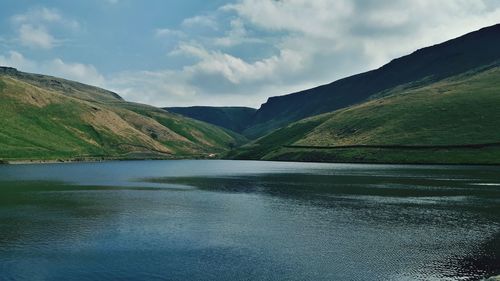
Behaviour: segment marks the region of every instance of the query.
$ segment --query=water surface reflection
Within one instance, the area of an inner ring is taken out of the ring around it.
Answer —
[[[495,167],[352,165],[225,161],[145,161],[62,165],[0,166],[0,280],[301,280],[477,280],[500,272],[500,187],[493,184],[500,182],[500,170]]]

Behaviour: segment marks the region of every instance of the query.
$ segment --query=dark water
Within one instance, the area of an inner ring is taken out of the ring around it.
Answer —
[[[0,280],[294,280],[477,280],[500,273],[500,167],[403,166],[286,163],[236,161],[147,161],[82,164],[0,166]]]

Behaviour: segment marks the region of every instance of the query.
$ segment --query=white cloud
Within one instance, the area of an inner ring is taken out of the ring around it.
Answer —
[[[500,3],[490,0],[469,1],[465,0],[420,0],[416,1],[396,0],[383,1],[375,0],[293,0],[281,1],[259,0],[240,0],[233,4],[226,5],[211,13],[186,19],[181,26],[184,36],[178,46],[170,55],[189,57],[189,63],[180,69],[145,73],[131,72],[120,76],[120,83],[115,84],[118,91],[121,86],[128,85],[128,98],[157,105],[234,104],[257,106],[269,96],[284,94],[331,82],[342,77],[379,67],[392,59],[426,46],[442,42],[486,26],[500,22]],[[197,26],[209,27],[221,31],[212,34],[193,32],[189,29]],[[173,30],[163,30],[156,34],[172,35]],[[256,44],[266,50],[252,50]],[[247,53],[239,51],[247,47]]]
[[[169,106],[180,105],[185,106],[197,104],[214,105],[253,105],[266,99],[268,95],[268,91],[258,91],[263,81],[271,82],[274,72],[282,73],[286,72],[293,73],[300,69],[301,59],[300,55],[288,50],[284,50],[278,55],[258,61],[249,62],[222,52],[205,50],[202,46],[185,43],[180,45],[173,55],[183,55],[198,59],[197,63],[185,67],[181,70],[155,71],[126,72],[110,77],[106,84],[109,88],[119,93],[125,98],[134,101],[162,106]],[[280,84],[280,90],[292,90],[288,87]],[[272,87],[274,93],[279,93],[278,89]],[[248,91],[252,89],[256,90],[251,95]],[[313,86],[308,84],[303,86]]]
[[[42,8],[32,9],[22,14],[18,14],[11,17],[11,21],[16,27],[18,34],[17,40],[23,45],[33,48],[51,49],[59,45],[64,40],[56,39],[49,29],[61,29],[73,31],[78,30],[80,26],[78,22],[64,17],[58,10],[41,7]]]
[[[340,24],[353,20],[354,14],[354,7],[352,1],[342,0],[317,0],[313,1],[305,0],[272,1],[262,0],[245,0],[235,4],[225,5],[221,10],[228,11],[234,11],[243,19],[261,28],[278,31],[299,32],[312,36],[325,37],[338,37],[332,30],[338,28]]]
[[[264,92],[270,95],[276,95],[289,93],[284,89],[303,90],[304,85],[318,85],[328,83],[345,76],[378,67],[394,58],[411,52],[419,48],[438,43],[495,23],[500,22],[500,4],[487,0],[481,1],[447,0],[439,1],[423,0],[410,2],[401,0],[395,0],[383,2],[372,0],[339,1],[335,0],[319,0],[315,1],[301,0],[275,1],[261,0],[242,0],[234,4],[224,6],[220,10],[237,15],[224,37],[215,38],[215,46],[224,47],[246,44],[245,40],[250,39],[247,29],[251,28],[270,32],[273,37],[269,42],[277,49],[274,53],[249,64],[243,59],[217,49],[208,51],[199,56],[200,62],[185,68],[194,72],[193,77],[211,74],[211,83],[209,79],[187,80],[196,85],[227,85],[218,89],[204,88],[209,92],[233,91],[237,95],[247,95]],[[185,48],[195,54],[200,53],[199,49]]]
[[[217,29],[218,25],[214,17],[210,16],[203,15],[200,15],[188,18],[187,18],[183,20],[182,25],[184,27],[197,27],[197,26],[210,28],[213,29]]]
[[[105,87],[106,85],[104,76],[99,73],[96,68],[92,65],[85,64],[79,63],[74,63],[64,62],[61,58],[57,58],[48,62],[47,67],[47,73],[51,73],[53,75],[97,86]]]
[[[183,71],[186,74],[192,79],[206,75],[211,76],[217,76],[226,80],[235,85],[263,80],[272,79],[273,73],[288,72],[294,72],[301,68],[301,64],[303,63],[301,55],[291,50],[282,50],[279,55],[272,56],[268,58],[250,63],[229,54],[218,51],[209,51],[199,46],[195,46],[187,44],[179,45],[178,54],[184,54],[191,55],[199,59],[199,62],[193,65],[185,67]]]
[[[190,105],[197,96],[197,89],[185,81],[185,77],[181,74],[175,71],[158,71],[154,72],[148,71],[136,71],[132,72],[125,72],[114,75],[107,81],[107,85],[110,89],[118,92],[125,99],[148,104],[153,104],[159,106],[167,106],[171,104],[182,105]]]
[[[236,93],[219,93],[209,92],[204,88],[200,88],[189,81],[189,74],[184,72],[170,71],[139,71],[137,72],[123,72],[110,78],[107,82],[107,87],[112,90],[118,93],[127,100],[154,105],[161,107],[175,106],[210,105],[216,106],[225,105],[254,105],[256,100],[264,100],[267,98],[266,93],[255,93],[251,95],[243,95]]]
[[[36,68],[36,64],[33,62],[25,58],[21,53],[14,51],[10,51],[5,55],[0,55],[0,65],[3,66],[15,67],[16,68],[28,71],[32,71]]]
[[[21,54],[13,52],[0,56],[0,62],[5,61],[23,65],[32,71],[57,75],[107,87],[118,92],[128,99],[160,106],[207,104],[212,105],[244,105],[257,106],[270,96],[284,94],[331,82],[345,76],[378,67],[394,58],[411,52],[419,48],[438,43],[480,28],[500,22],[500,3],[495,0],[417,0],[413,1],[399,0],[237,0],[232,4],[223,6],[216,10],[185,19],[177,29],[163,28],[153,30],[153,35],[158,39],[178,40],[178,45],[170,54],[178,67],[154,71],[127,71],[106,75],[106,79],[91,65],[71,63],[56,59],[37,63],[25,59]],[[33,29],[45,30],[52,38],[52,44],[43,44],[43,39],[30,37],[40,48],[59,45],[58,36],[50,35],[54,24],[71,22],[56,10],[42,8],[11,18],[17,28],[28,25]]]
[[[225,36],[221,37],[214,38],[212,41],[215,46],[226,47],[232,47],[243,44],[258,43],[265,43],[262,39],[250,36],[242,20],[238,19],[234,19],[230,21],[230,28],[226,33],[225,31]]]
[[[41,8],[31,9],[24,13],[15,15],[11,18],[13,23],[20,25],[28,23],[29,24],[56,24],[65,28],[74,30],[79,28],[80,24],[76,21],[68,18],[62,15],[57,9],[53,9],[44,7],[39,7]]]
[[[4,37],[0,36],[0,47],[7,47],[8,39],[7,41]]]
[[[487,0],[470,1],[460,0],[444,0],[440,1],[426,0],[413,1],[397,0],[386,1],[364,0],[318,0],[314,1],[302,0],[275,1],[261,0],[242,0],[237,3],[224,6],[222,10],[235,12],[242,20],[265,30],[286,32],[289,37],[298,38],[294,41],[326,43],[328,48],[347,49],[359,46],[364,47],[364,54],[372,59],[365,64],[371,67],[382,63],[392,58],[425,46],[447,40],[482,27],[500,22],[500,7],[497,3]],[[322,53],[326,50],[325,45],[317,44],[318,48],[309,51]],[[281,44],[291,48],[287,43],[290,39],[285,37]],[[301,48],[299,43],[294,49]]]
[[[185,37],[186,35],[185,33],[179,30],[175,30],[167,28],[159,28],[154,31],[155,36],[159,38],[164,37],[171,37],[169,36],[178,37]]]
[[[45,27],[41,26],[35,27],[30,24],[22,24],[19,29],[19,39],[22,45],[23,45],[35,48],[51,49],[56,45],[56,41],[54,37],[50,34],[48,32]]]
[[[42,8],[36,9],[31,10],[23,14],[19,14],[12,17],[12,20],[17,23],[23,23],[36,21],[55,22],[60,22],[64,19],[63,18],[57,10],[56,10],[43,7]]]

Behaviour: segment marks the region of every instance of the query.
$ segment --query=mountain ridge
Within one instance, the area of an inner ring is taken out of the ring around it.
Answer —
[[[241,159],[334,162],[433,164],[500,164],[500,134],[497,129],[500,113],[497,109],[500,105],[500,64],[497,63],[441,80],[431,84],[407,89],[396,89],[383,96],[331,112],[309,117],[290,124],[239,148],[231,153],[230,158]]]
[[[20,71],[15,68],[11,67],[0,66],[0,75],[7,75],[21,80],[33,85],[52,89],[63,93],[69,95],[76,90],[77,91],[82,91],[93,92],[91,93],[96,94],[100,95],[94,98],[114,99],[124,101],[124,100],[121,96],[114,92],[100,88],[100,87],[89,85],[79,82],[53,76],[23,72]],[[91,96],[90,99],[94,99]]]
[[[500,23],[414,52],[393,60],[377,69],[344,78],[325,85],[283,96],[271,97],[258,110],[244,107],[210,107],[204,106],[160,108],[125,101],[116,93],[92,86],[51,76],[21,72],[12,67],[0,67],[0,118],[4,121],[0,133],[0,161],[22,157],[40,159],[59,157],[69,158],[81,155],[100,157],[166,157],[177,158],[220,157],[227,154],[227,158],[242,159],[347,162],[446,163],[465,163],[500,164],[500,149],[495,146],[500,141],[495,122],[500,119],[496,109],[500,104],[497,94],[500,90]],[[427,158],[415,149],[435,149]],[[248,140],[237,132],[256,140],[234,149]]]
[[[443,79],[487,65],[500,60],[500,23],[474,31],[453,39],[417,50],[411,53],[392,60],[388,63],[376,69],[343,78],[327,84],[285,95],[269,97],[253,115],[247,115],[249,119],[243,122],[246,126],[231,129],[251,139],[255,139],[265,135],[279,128],[304,118],[333,111],[360,103],[373,98],[379,97],[397,88],[402,89],[428,85]],[[185,108],[177,112],[189,117],[215,124],[222,125],[218,120],[216,124],[212,119],[190,112]]]
[[[0,160],[5,161],[34,160],[114,159],[175,158],[192,158],[219,157],[237,144],[243,142],[244,138],[234,133],[207,123],[180,116],[151,106],[124,101],[120,96],[113,92],[76,82],[55,77],[21,72],[13,68],[3,66],[0,70],[0,118],[2,122],[0,129]]]
[[[500,24],[495,24],[433,46],[422,48],[410,54],[395,59],[377,69],[358,74],[337,80],[331,83],[287,95],[271,97],[258,109],[251,126],[244,131],[244,135],[251,137],[257,137],[289,123],[307,117],[331,111],[360,102],[377,93],[408,83],[419,83],[426,84],[458,74],[495,61],[500,60],[500,33]],[[489,41],[480,45],[480,40],[481,41]]]
[[[257,110],[257,109],[246,107],[231,107],[227,106],[223,107],[203,106],[192,106],[188,107],[166,107],[165,110],[183,115],[184,116],[199,120],[225,128],[241,134],[245,128],[249,125],[250,121]]]

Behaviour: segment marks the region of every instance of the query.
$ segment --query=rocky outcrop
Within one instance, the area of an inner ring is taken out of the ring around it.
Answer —
[[[17,74],[18,72],[19,71],[15,68],[11,67],[0,66],[0,74],[13,75]]]

